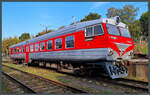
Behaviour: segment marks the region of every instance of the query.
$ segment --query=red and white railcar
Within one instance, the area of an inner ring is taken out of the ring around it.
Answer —
[[[113,17],[115,18],[110,18],[100,19],[83,22],[77,23],[69,26],[38,37],[25,41],[19,43],[11,46],[10,49],[10,57],[15,60],[26,61],[24,62],[30,63],[34,61],[48,61],[46,62],[54,61],[58,63],[61,62],[71,63],[74,66],[82,65],[82,63],[87,64],[95,64],[103,66],[111,78],[117,78],[123,76],[127,76],[127,72],[125,67],[121,64],[119,67],[115,65],[116,61],[125,60],[131,59],[130,58],[134,47],[133,42],[128,29],[127,25],[121,22],[119,17]]]

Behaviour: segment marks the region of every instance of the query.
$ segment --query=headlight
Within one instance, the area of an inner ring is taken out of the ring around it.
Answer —
[[[113,51],[110,49],[109,48],[108,56],[112,56],[113,55]]]
[[[133,51],[132,52],[131,50],[130,55],[133,55]]]

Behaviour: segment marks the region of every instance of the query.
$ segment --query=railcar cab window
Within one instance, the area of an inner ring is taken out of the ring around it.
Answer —
[[[56,39],[55,42],[55,48],[58,49],[62,48],[62,39],[60,38],[58,39]]]
[[[95,25],[94,28],[94,33],[95,37],[97,35],[102,35],[104,33],[102,29],[102,25],[98,24],[100,25]]]
[[[74,36],[73,35],[71,36],[66,37],[65,42],[66,40],[66,48],[73,48],[74,46]]]
[[[33,52],[33,45],[30,45],[30,52]]]
[[[129,31],[127,28],[120,27],[120,31],[122,36],[125,37],[131,38]]]
[[[48,40],[50,41],[47,41],[47,49],[50,50],[52,49],[52,40]]]
[[[110,35],[113,35],[120,36],[119,29],[118,30],[117,26],[109,24],[106,24],[107,30]]]
[[[39,49],[39,44],[35,44],[35,51],[38,51]]]
[[[41,42],[40,45],[40,51],[44,51],[45,49],[45,42]]]
[[[87,27],[85,31],[85,37],[88,37],[100,35],[104,34],[102,27],[102,25],[100,24],[96,25],[95,25]]]

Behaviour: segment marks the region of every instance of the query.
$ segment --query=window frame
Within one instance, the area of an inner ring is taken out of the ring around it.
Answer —
[[[71,36],[66,36],[65,38],[65,48],[68,48],[66,49],[70,48],[74,48],[75,46],[75,36],[73,35],[69,35]],[[69,37],[70,37],[73,36],[74,47],[67,47],[67,43],[66,42],[67,41],[66,38]]]
[[[22,47],[19,47],[19,53],[22,53]]]
[[[87,26],[85,29],[85,37],[90,37],[94,36],[93,33],[94,33],[93,30],[94,30],[92,24],[91,26]],[[86,36],[87,28],[91,28],[92,26],[92,35],[90,36]]]
[[[25,47],[23,45],[22,49],[22,53],[26,52],[25,51]]]
[[[84,31],[85,30],[85,34],[84,32],[85,36],[86,37],[91,37],[104,35],[104,31],[103,27],[101,23],[96,24],[85,27]],[[101,34],[95,35],[94,32],[94,27],[98,25],[100,25],[103,33]],[[92,27],[92,35],[90,36],[86,36],[87,29],[86,31],[86,29]]]
[[[123,27],[119,27],[119,32],[120,30],[121,37],[130,38],[131,38],[131,35],[129,30],[130,29],[126,28],[127,29],[130,36],[130,37],[123,36],[122,33],[122,32],[121,28],[125,28]]]
[[[107,28],[107,24],[109,23],[106,24],[106,29],[107,29],[108,35],[119,36],[120,38],[121,35],[119,26],[116,26],[116,27],[118,30],[119,35],[110,34]],[[114,26],[116,25],[110,24],[108,25],[112,25]]]
[[[15,48],[15,55],[17,52],[17,48],[15,46],[14,50]]]
[[[30,48],[28,44],[26,47],[26,52],[30,53],[28,52],[30,52]]]
[[[38,52],[39,50],[39,43],[35,43],[35,52]],[[36,46],[38,46],[38,49],[36,51]]]
[[[46,44],[47,42],[47,47],[46,47],[48,51],[49,51],[53,49],[53,40],[47,40]],[[52,47],[51,49],[48,49],[48,42],[51,41]]]
[[[56,39],[55,40],[55,49],[62,49],[62,38],[58,38]],[[56,48],[56,40],[58,40],[61,39],[61,48]]]
[[[17,47],[17,53],[19,53],[19,47]]]
[[[34,52],[34,44],[30,44],[30,52]],[[31,50],[31,46],[33,46],[32,51]]]
[[[40,42],[40,51],[45,51],[46,49],[45,50],[46,45],[44,41]],[[44,50],[41,49],[41,44],[44,43]]]

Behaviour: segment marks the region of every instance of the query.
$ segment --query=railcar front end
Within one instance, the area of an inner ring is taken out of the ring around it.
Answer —
[[[127,68],[126,68],[124,63],[123,62],[124,60],[128,60],[132,58],[131,57],[133,53],[134,46],[133,41],[131,37],[130,33],[127,26],[124,24],[123,23],[119,25],[119,23],[112,24],[106,23],[107,32],[108,44],[109,44],[108,47],[108,52],[106,58],[106,60],[108,61],[104,62],[104,67],[106,71],[109,75],[111,78],[115,78],[124,77],[128,75]]]

